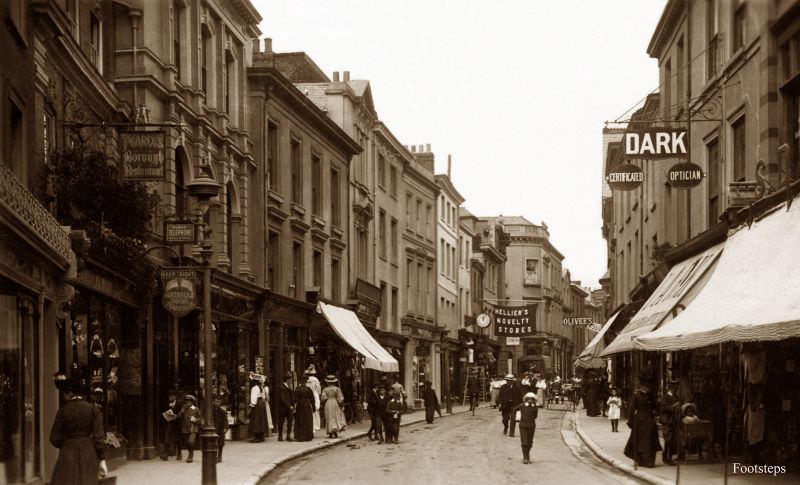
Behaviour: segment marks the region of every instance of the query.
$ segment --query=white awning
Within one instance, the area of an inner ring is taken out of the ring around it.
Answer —
[[[638,337],[635,344],[640,349],[667,351],[697,348],[728,341],[775,341],[800,336],[800,260],[797,249],[800,245],[800,202],[795,201],[788,211],[785,204],[748,228],[744,227],[728,237],[717,267],[707,284],[693,302],[671,322],[652,332]]]
[[[604,357],[618,353],[630,351],[634,349],[633,339],[651,331],[672,315],[674,310],[680,305],[684,307],[696,296],[700,287],[697,283],[708,279],[706,275],[713,267],[724,247],[723,242],[695,256],[674,265],[664,279],[642,307],[619,334],[599,356]]]
[[[319,301],[317,311],[325,316],[336,334],[356,351],[365,357],[365,367],[383,372],[399,372],[399,365],[396,359],[387,351],[369,334],[353,311]]]
[[[575,362],[576,366],[587,368],[602,368],[606,367],[606,361],[599,356],[606,346],[603,339],[605,334],[620,314],[621,310],[610,317],[603,326],[577,358]]]

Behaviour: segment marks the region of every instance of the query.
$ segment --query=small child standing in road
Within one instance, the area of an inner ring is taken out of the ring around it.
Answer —
[[[402,411],[404,410],[404,406],[399,394],[393,391],[391,400],[386,404],[386,429],[385,431],[387,443],[398,443],[400,419]]]
[[[611,422],[612,432],[618,432],[618,425],[620,417],[620,409],[622,405],[622,401],[618,394],[618,390],[615,388],[611,388],[611,396],[607,399],[606,404],[608,405],[608,409],[607,414],[608,418]]]
[[[523,403],[516,407],[515,418],[519,423],[519,427],[522,451],[523,455],[523,464],[531,464],[530,453],[535,432],[536,422],[538,415],[537,396],[532,392],[528,392],[523,397]]]

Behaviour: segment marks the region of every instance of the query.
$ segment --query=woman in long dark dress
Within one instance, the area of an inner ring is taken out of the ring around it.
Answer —
[[[656,453],[662,449],[659,442],[656,422],[657,408],[657,400],[651,391],[652,387],[649,381],[643,381],[635,392],[631,401],[631,414],[628,421],[628,426],[632,429],[624,450],[624,454],[635,461],[639,466],[654,467]]]
[[[248,430],[253,436],[252,442],[263,442],[265,433],[267,432],[267,420],[266,397],[262,385],[262,381],[256,378],[251,380],[250,407],[251,411],[250,413]]]
[[[311,441],[314,435],[313,424],[313,417],[315,402],[314,392],[307,386],[305,377],[300,377],[297,388],[295,390],[295,441]]]
[[[100,411],[92,404],[85,401],[79,396],[80,383],[69,379],[59,386],[64,394],[65,402],[57,412],[50,434],[50,441],[60,452],[53,472],[52,485],[97,485],[101,472],[104,476],[107,472],[103,453],[105,437]]]

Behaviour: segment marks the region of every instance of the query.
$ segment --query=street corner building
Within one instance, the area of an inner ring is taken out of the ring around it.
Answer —
[[[609,269],[601,283],[608,294],[605,325],[579,356],[579,365],[610,372],[610,381],[629,402],[636,387],[650,379],[659,399],[694,404],[700,423],[694,427],[681,425],[679,433],[696,433],[700,453],[716,461],[782,465],[798,462],[798,448],[785,444],[798,442],[797,358],[800,333],[796,305],[797,281],[792,258],[784,252],[798,243],[796,224],[800,153],[797,134],[800,67],[796,58],[800,8],[799,2],[737,2],[669,0],[645,50],[658,63],[660,87],[632,109],[631,117],[603,128],[603,234],[607,242]],[[640,175],[625,185],[611,175],[633,166]],[[659,132],[664,136],[648,141],[642,134]]]

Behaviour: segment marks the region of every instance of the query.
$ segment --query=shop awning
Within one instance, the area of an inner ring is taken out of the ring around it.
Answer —
[[[369,334],[353,311],[319,301],[317,311],[323,314],[336,334],[346,343],[356,351],[365,357],[365,367],[383,372],[399,372],[398,361],[387,351]]]
[[[697,294],[702,285],[708,278],[724,246],[723,242],[695,256],[674,265],[666,276],[646,302],[615,339],[601,352],[600,357],[604,357],[619,353],[634,350],[633,339],[651,331],[660,325],[664,320],[672,317],[674,310],[680,306],[685,307]]]
[[[606,367],[606,361],[600,357],[600,353],[605,349],[604,337],[609,328],[611,327],[620,314],[621,310],[610,317],[600,330],[576,359],[575,364],[577,366],[587,368],[602,368]]]
[[[744,227],[728,237],[717,267],[707,284],[692,303],[674,319],[657,330],[637,338],[635,347],[647,350],[669,351],[703,347],[728,341],[774,341],[800,336],[800,260],[797,249],[800,245],[800,202],[795,201],[788,211],[785,204],[748,228]]]

